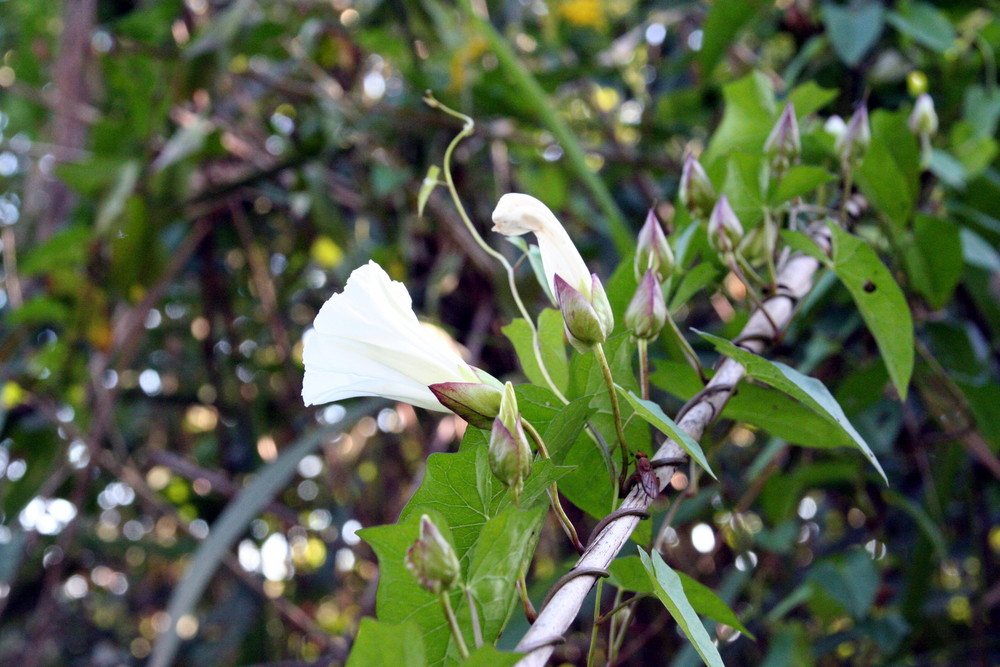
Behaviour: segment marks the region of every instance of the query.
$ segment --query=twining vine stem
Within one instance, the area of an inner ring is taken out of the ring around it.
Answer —
[[[755,309],[737,340],[740,346],[759,355],[776,336],[775,324],[783,331],[791,321],[796,303],[811,289],[814,276],[819,267],[819,260],[800,253],[793,253],[781,264],[777,278],[777,292],[765,300],[760,308]],[[540,611],[537,619],[519,643],[517,649],[527,653],[518,663],[518,667],[541,667],[546,663],[554,648],[578,614],[584,599],[599,577],[595,574],[577,576],[560,587]],[[598,571],[606,568],[620,551],[641,518],[634,514],[625,514],[623,510],[645,511],[653,500],[642,490],[642,485],[636,485],[624,500],[614,518],[595,534],[574,568]],[[745,375],[745,367],[730,358],[724,358],[698,401],[689,406],[679,421],[679,427],[698,441],[708,425],[719,415],[738,383]],[[685,452],[670,438],[664,440],[652,459],[684,458]],[[832,245],[829,231],[821,221],[810,228],[810,236],[826,253]],[[662,491],[667,485],[678,466],[663,466],[654,469]]]

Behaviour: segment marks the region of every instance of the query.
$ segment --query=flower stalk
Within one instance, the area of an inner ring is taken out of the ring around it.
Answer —
[[[593,348],[596,359],[601,369],[610,398],[613,416],[621,457],[621,468],[619,473],[618,488],[624,488],[629,462],[627,447],[627,441],[624,430],[622,417],[613,376],[602,345],[597,343]]]
[[[428,91],[422,100],[432,108],[437,109],[463,122],[463,127],[447,146],[443,158],[442,170],[444,175],[446,187],[462,221],[477,244],[503,267],[507,275],[508,283],[512,296],[519,311],[530,328],[532,335],[533,351],[540,370],[550,390],[566,405],[569,401],[554,382],[543,359],[538,331],[522,300],[516,284],[514,269],[502,254],[487,244],[471,221],[459,196],[451,171],[451,159],[455,149],[459,143],[473,132],[474,122],[472,118],[454,110],[439,101]]]
[[[439,594],[439,598],[444,613],[448,622],[451,633],[455,640],[459,653],[463,659],[467,659],[470,655],[455,614],[447,591],[442,590]]]
[[[557,483],[552,481],[547,492],[550,499],[551,506],[563,530],[579,553],[583,553],[585,547],[581,542],[577,532],[561,504]],[[551,458],[542,438],[536,428],[527,420],[522,417],[521,421],[525,431],[535,444],[541,457],[546,460]]]

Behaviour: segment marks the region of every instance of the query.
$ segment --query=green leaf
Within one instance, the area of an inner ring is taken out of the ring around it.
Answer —
[[[447,538],[449,526],[457,552],[464,527],[451,521],[434,507],[414,507],[411,500],[409,515],[394,525],[362,529],[358,534],[372,546],[379,560],[380,578],[376,599],[378,617],[383,621],[393,623],[412,621],[422,629],[428,665],[438,665],[458,655],[437,596],[423,589],[405,566],[405,553],[418,536],[420,515],[429,513]],[[477,526],[469,550],[462,556],[462,579],[471,590],[476,603],[484,639],[491,643],[496,639],[516,605],[515,581],[521,567],[533,551],[546,508],[522,509],[509,504],[505,509]],[[468,643],[472,636],[470,613],[465,595],[457,590],[450,593],[453,606]]]
[[[725,158],[735,151],[760,151],[772,127],[777,114],[777,105],[772,84],[764,73],[756,71],[741,79],[726,85],[723,89],[725,108],[722,121],[713,134],[711,142],[701,161],[715,184],[721,183],[725,167]]]
[[[542,506],[531,510],[511,506],[485,524],[480,534],[469,571],[468,580],[473,596],[480,608],[480,617],[484,639],[490,644],[498,637],[518,601],[516,583],[522,566],[530,561],[535,549],[547,508]],[[460,621],[466,615],[459,613]]]
[[[830,422],[839,426],[851,439],[853,443],[873,465],[887,483],[885,473],[867,444],[845,416],[843,410],[824,385],[818,380],[805,375],[779,362],[773,362],[734,345],[729,341],[713,335],[702,332],[697,333],[713,344],[718,351],[743,365],[749,376],[784,392],[800,401]]]
[[[490,645],[485,645],[469,653],[469,658],[461,663],[461,667],[511,667],[519,661],[523,654],[503,652]],[[398,663],[395,667],[399,667],[413,663]]]
[[[539,315],[538,326],[540,346],[543,360],[552,380],[560,392],[564,393],[568,390],[569,380],[569,368],[566,350],[563,320],[560,311],[552,308],[545,308]],[[547,383],[541,385],[547,387]]]
[[[769,204],[775,207],[793,198],[807,194],[819,186],[834,179],[834,175],[820,167],[805,165],[797,165],[788,170],[783,176],[775,189],[769,196]]]
[[[818,259],[822,264],[830,265],[830,259],[810,237],[803,232],[787,229],[783,229],[780,233],[781,238],[794,250]]]
[[[346,667],[398,667],[402,665],[421,665],[426,663],[423,637],[417,625],[411,621],[398,624],[392,624],[380,621],[370,617],[363,616]]]
[[[905,400],[914,362],[914,341],[912,317],[904,295],[888,270],[868,243],[844,231],[834,222],[829,224],[833,237],[833,270],[851,294],[862,316],[875,339],[891,378],[902,400]]]
[[[489,467],[487,450],[483,446],[458,452],[433,454],[427,460],[425,476],[421,485],[401,512],[401,520],[409,518],[416,510],[433,510],[443,516],[452,527],[456,552],[464,564],[485,524],[511,502],[507,487],[494,477]],[[538,460],[533,465],[532,474],[526,479],[521,498],[521,507],[528,507],[542,499],[549,485],[569,472],[567,468],[555,466],[550,460]]]
[[[561,312],[546,307],[540,315],[538,333],[542,359],[552,380],[560,391],[566,393],[569,383],[569,370],[565,347]],[[530,382],[541,387],[548,387],[548,383],[538,363],[535,353],[531,327],[523,318],[517,318],[501,329],[513,345],[524,372]]]
[[[744,227],[748,229],[758,224],[763,217],[763,209],[765,202],[764,192],[767,186],[765,180],[764,159],[761,154],[737,152],[732,154],[727,162],[727,168],[723,191],[728,197],[731,205]]]
[[[711,4],[706,18],[702,26],[704,36],[702,46],[697,57],[704,76],[709,79],[719,61],[734,42],[737,36],[768,3],[761,0],[717,0]]]
[[[542,434],[543,439],[553,461],[558,465],[562,464],[569,450],[580,436],[593,410],[590,405],[592,397],[586,396],[575,400],[560,410],[554,418],[549,423]]]
[[[610,277],[603,283],[614,315],[614,332],[619,333],[624,332],[624,314],[638,286],[634,268],[634,254],[630,252],[628,256],[623,257]]]
[[[886,17],[888,22],[900,32],[929,48],[940,53],[947,51],[955,43],[957,33],[946,16],[928,2],[918,2],[899,3],[900,11],[890,11]]]
[[[906,245],[904,252],[907,274],[912,285],[925,299],[932,309],[940,309],[948,303],[962,275],[964,264],[962,253],[962,245],[958,225],[945,218],[935,218],[918,212],[914,220],[914,243]]]
[[[836,89],[820,87],[815,81],[807,81],[791,91],[788,96],[788,101],[794,105],[796,115],[799,120],[825,107],[837,97],[840,92]]]
[[[879,109],[871,115],[871,143],[862,163],[856,173],[857,182],[861,190],[877,210],[894,223],[899,230],[905,227],[913,211],[919,188],[920,157],[917,139],[907,126],[907,116],[905,112],[888,112]]]
[[[639,593],[652,593],[654,588],[642,562],[637,556],[619,556],[607,567],[610,574],[609,581],[616,587],[624,591],[629,591]]]
[[[542,252],[533,242],[524,253],[528,259],[528,263],[531,264],[531,271],[535,274],[535,278],[545,294],[549,299],[549,303],[556,303],[556,298],[552,293],[552,288],[549,284],[549,280],[545,275],[545,264],[542,260]],[[513,238],[520,239],[519,236],[506,237],[509,239]],[[562,321],[562,313],[560,313],[560,324]]]
[[[827,558],[813,566],[808,575],[808,579],[815,586],[823,590],[856,620],[865,618],[874,602],[880,583],[878,570],[869,554],[863,550],[857,549],[847,554],[840,554]]]
[[[963,227],[960,232],[960,236],[962,244],[963,259],[968,264],[983,269],[988,272],[1000,272],[1000,253],[985,239],[971,230]]]
[[[438,665],[443,663],[447,654],[449,645],[452,641],[450,629],[444,615],[439,598],[421,587],[416,578],[405,568],[405,555],[407,550],[419,537],[420,512],[394,525],[366,528],[357,532],[373,549],[379,561],[379,580],[376,595],[376,609],[378,617],[382,622],[396,624],[410,622],[415,623],[421,630],[428,665]],[[449,524],[435,512],[428,511],[434,522],[446,537]],[[452,607],[460,609],[465,606],[464,596],[456,591],[451,593]],[[466,580],[467,564],[463,562],[462,581]]]
[[[976,135],[990,138],[996,134],[998,122],[1000,118],[1000,89],[993,87],[988,87],[980,85],[966,86],[963,104],[963,117],[973,130]]]
[[[853,447],[853,440],[837,425],[832,423],[798,401],[775,389],[759,385],[745,384],[729,399],[720,417],[754,425],[781,439],[803,446],[814,448]],[[658,361],[650,379],[654,385],[684,400],[688,400],[702,388],[702,383],[692,368],[684,363]]]
[[[715,281],[719,272],[711,263],[703,262],[684,272],[681,281],[671,299],[669,306],[670,312],[674,312],[689,301],[695,294]]]
[[[831,2],[824,3],[822,7],[823,20],[831,43],[835,52],[842,62],[851,67],[856,67],[878,40],[884,30],[885,10],[881,2],[854,2],[848,5],[838,5]]]
[[[691,642],[705,664],[711,667],[725,667],[720,654],[686,595],[680,578],[663,560],[659,553],[654,551],[651,558],[639,547],[639,556],[653,586],[654,592],[665,606],[677,624]]]
[[[682,584],[684,592],[693,608],[697,613],[734,628],[754,639],[754,637],[725,602],[710,589],[683,573],[677,572]],[[624,556],[616,559],[609,565],[610,580],[618,589],[640,593],[653,593],[654,589],[641,559],[636,556]]]
[[[752,639],[756,638],[737,617],[730,607],[713,591],[706,586],[682,572],[677,572],[682,584],[684,592],[695,611],[699,614],[738,630]]]
[[[43,243],[28,250],[20,260],[20,270],[22,277],[40,275],[61,269],[72,269],[82,264],[87,254],[91,238],[91,232],[87,227],[80,225],[73,225],[57,233]]]
[[[104,197],[99,205],[94,225],[97,234],[104,234],[110,229],[111,225],[121,217],[125,209],[125,202],[133,192],[140,176],[141,166],[138,160],[129,160],[123,164],[116,177],[114,185],[108,194]]]
[[[673,439],[701,466],[713,477],[717,479],[716,475],[711,469],[698,442],[666,415],[656,403],[641,398],[617,385],[618,392],[629,402],[637,414],[660,431]]]
[[[969,121],[961,120],[952,125],[949,134],[952,153],[962,166],[968,178],[975,177],[983,173],[991,164],[999,149],[997,142],[993,137],[978,134],[976,129]]]
[[[431,165],[424,179],[421,184],[418,194],[418,216],[422,216],[427,201],[430,195],[439,184],[440,168],[436,165]]]

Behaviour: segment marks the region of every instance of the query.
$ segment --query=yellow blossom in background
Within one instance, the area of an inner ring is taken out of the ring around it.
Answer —
[[[451,83],[450,89],[455,93],[464,89],[469,85],[467,74],[469,66],[487,52],[488,46],[485,38],[480,35],[476,35],[461,48],[455,51],[451,59],[449,67]]]
[[[561,4],[558,9],[558,14],[567,21],[577,27],[588,27],[601,30],[605,25],[606,19],[602,4],[599,0],[570,0]]]
[[[9,410],[21,404],[25,397],[26,393],[20,385],[14,382],[6,382],[0,392],[0,403],[5,410]]]
[[[324,269],[331,269],[338,265],[343,259],[344,255],[343,251],[338,244],[329,237],[325,236],[319,236],[314,241],[310,249],[310,257],[317,265]]]

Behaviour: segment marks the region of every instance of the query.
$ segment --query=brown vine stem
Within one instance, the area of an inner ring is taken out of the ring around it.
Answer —
[[[792,319],[796,299],[803,297],[811,288],[819,263],[815,258],[794,252],[779,268],[778,282],[785,292],[765,300],[761,307],[754,310],[741,334],[742,347],[758,354],[764,351],[776,332],[772,322],[784,329]],[[581,575],[564,584],[540,611],[538,618],[518,644],[518,649],[530,649],[518,663],[518,667],[542,667],[554,650],[552,639],[562,636],[577,616],[584,600],[598,577],[591,575]],[[702,399],[689,407],[678,425],[696,440],[700,439],[708,425],[720,413],[735,387],[745,374],[744,366],[727,357],[722,362],[708,387],[722,387],[728,385],[729,389],[703,392]],[[599,570],[607,567],[625,544],[640,520],[638,516],[623,514],[608,523],[595,535],[574,568]],[[646,510],[653,500],[637,485],[622,502],[621,508]],[[652,459],[682,458],[686,454],[672,439],[665,439]],[[826,252],[831,248],[830,233],[823,223],[818,223],[810,229],[811,238]],[[662,466],[655,469],[661,490],[666,487],[678,466]]]

